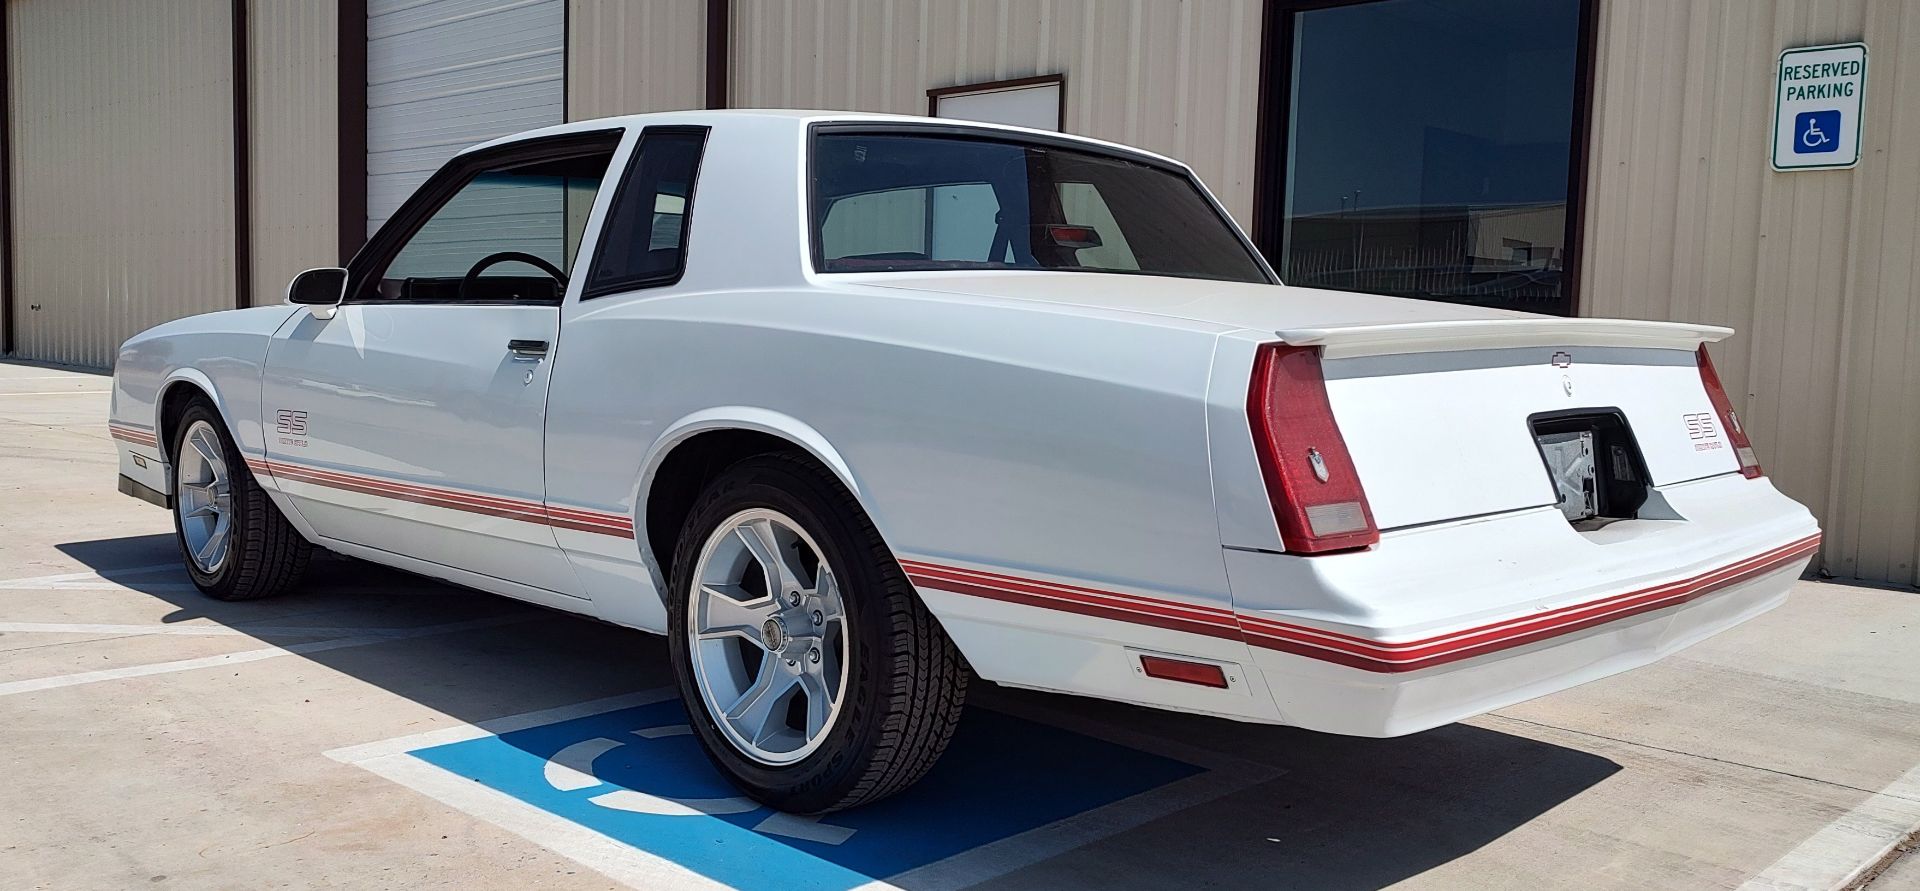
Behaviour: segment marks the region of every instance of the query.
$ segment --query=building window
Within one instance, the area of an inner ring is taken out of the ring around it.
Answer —
[[[1573,202],[1585,86],[1582,82],[1583,0],[1375,0],[1328,7],[1326,0],[1275,0],[1270,11],[1266,133],[1262,153],[1261,242],[1284,282],[1293,285],[1379,293],[1564,315],[1575,310],[1570,269],[1577,212]]]
[[[1064,129],[1065,111],[1065,75],[1050,74],[1018,79],[936,88],[927,90],[929,116],[960,119],[1028,127],[1035,129],[1059,131]]]

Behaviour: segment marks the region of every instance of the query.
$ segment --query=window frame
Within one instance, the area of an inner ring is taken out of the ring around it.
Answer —
[[[677,284],[684,276],[687,266],[696,195],[712,130],[711,126],[674,124],[643,127],[609,202],[593,245],[593,255],[589,258],[580,299],[584,301],[617,294]],[[699,142],[684,201],[677,263],[671,271],[639,276],[630,276],[598,284],[590,284],[602,260],[602,250],[608,224],[621,207],[630,187],[639,176],[648,136],[697,136]]]
[[[821,200],[814,170],[816,147],[821,136],[921,136],[1020,145],[1036,145],[1084,153],[1151,167],[1188,182],[1235,238],[1270,285],[1281,282],[1253,240],[1232,218],[1225,208],[1189,168],[1167,159],[1115,145],[1090,142],[1063,135],[1057,136],[1036,131],[1015,131],[961,122],[948,123],[944,119],[940,122],[833,121],[811,123],[808,128],[803,169],[806,180],[806,199],[802,218],[812,273],[823,275],[859,275],[888,274],[887,270],[855,271],[827,269],[822,242],[814,222]],[[1159,273],[1114,270],[1110,274],[1163,275]],[[1037,268],[1028,271],[1062,271]]]
[[[423,305],[558,306],[565,298],[565,289],[554,299],[488,300],[465,300],[457,298],[382,298],[370,294],[377,283],[377,273],[384,271],[426,223],[478,175],[505,165],[530,164],[603,153],[616,154],[625,132],[622,127],[531,138],[455,156],[430,176],[348,262],[348,280],[342,305]]]
[[[1265,0],[1263,14],[1254,162],[1253,205],[1250,233],[1261,255],[1279,265],[1285,246],[1283,242],[1286,215],[1289,136],[1291,129],[1294,56],[1298,13],[1382,2],[1378,0]],[[1566,286],[1566,316],[1581,316],[1582,271],[1593,130],[1599,0],[1580,0],[1572,105],[1572,132],[1569,146],[1566,251],[1562,273]]]

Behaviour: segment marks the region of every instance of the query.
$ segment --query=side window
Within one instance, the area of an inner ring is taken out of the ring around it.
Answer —
[[[564,279],[578,249],[587,215],[612,156],[610,150],[485,170],[473,176],[422,224],[378,275],[374,296],[381,299],[420,301],[555,301],[564,293]]]
[[[599,242],[583,296],[589,298],[612,292],[674,283],[683,273],[696,178],[706,139],[706,128],[651,128],[644,132],[615,197]]]

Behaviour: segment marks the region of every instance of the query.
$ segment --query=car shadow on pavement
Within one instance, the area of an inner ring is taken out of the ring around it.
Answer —
[[[951,854],[934,842],[1026,810],[1056,822],[1066,810],[1110,804],[1097,790],[1174,781],[1183,773],[1160,764],[1167,758],[1203,762],[1227,781],[1244,768],[1246,779],[1124,825],[1116,825],[1008,869],[1004,859],[979,877],[995,888],[1297,887],[1372,890],[1439,868],[1525,825],[1621,770],[1614,762],[1588,752],[1462,723],[1389,741],[1351,738],[1167,712],[1081,698],[1008,689],[976,681],[960,735],[923,786],[875,808],[848,812],[843,821],[886,845],[863,854],[775,836],[772,841],[861,873],[916,888],[912,872],[896,869],[901,851],[925,847],[929,858]],[[115,582],[173,606],[163,622],[210,621],[237,629],[389,693],[472,725],[672,685],[663,639],[331,555],[316,558],[304,590],[269,602],[222,603],[194,591],[183,569],[147,568],[179,560],[171,534],[61,544],[58,549]],[[307,650],[300,628],[426,631],[398,641]],[[497,739],[544,764],[574,731],[554,723],[554,733],[504,733]],[[660,779],[615,765],[597,781],[653,794]],[[666,758],[683,771],[711,770],[687,748]],[[587,727],[576,736],[621,736],[663,718],[650,718],[624,730]],[[955,801],[1001,777],[1012,791]],[[1168,743],[1156,755],[1135,751],[1156,739]],[[1055,755],[1112,749],[1097,759]],[[418,731],[396,720],[389,737]],[[621,825],[594,828],[623,841]],[[1041,826],[1013,820],[1006,834]]]

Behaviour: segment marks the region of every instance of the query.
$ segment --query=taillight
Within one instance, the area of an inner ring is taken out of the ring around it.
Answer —
[[[1270,501],[1286,549],[1291,553],[1314,554],[1368,547],[1380,540],[1365,494],[1330,407],[1317,348],[1270,344],[1263,346],[1256,360],[1247,409]]]
[[[1740,423],[1711,360],[1704,343],[1697,349],[1697,362],[1704,387],[1739,462],[1741,473],[1748,478],[1760,478],[1763,473],[1749,439]]]

